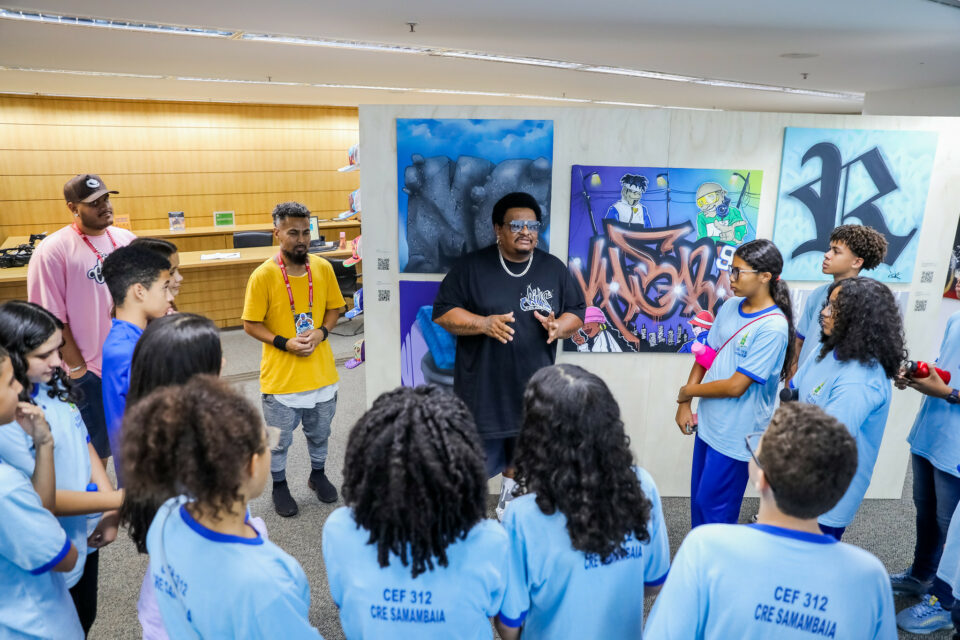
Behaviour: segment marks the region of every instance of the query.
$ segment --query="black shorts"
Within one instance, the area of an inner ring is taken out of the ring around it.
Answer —
[[[515,437],[483,439],[482,441],[485,457],[485,466],[488,479],[492,478],[501,473],[507,468],[512,466],[514,458],[517,440],[516,436]]]

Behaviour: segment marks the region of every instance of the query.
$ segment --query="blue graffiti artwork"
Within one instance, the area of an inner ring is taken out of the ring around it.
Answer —
[[[553,148],[553,120],[397,119],[397,153],[400,272],[445,273],[462,254],[493,244],[495,238],[491,222],[492,205],[507,193],[518,191],[530,193],[540,204],[544,223],[539,235],[539,249],[549,250]]]
[[[911,280],[937,142],[937,134],[932,132],[786,128],[773,239],[784,255],[785,263],[783,277],[792,280],[828,280],[821,270],[822,255],[829,247],[829,236],[834,227],[843,224],[865,224],[883,233],[889,243],[885,262],[868,275],[885,282],[907,282]]]

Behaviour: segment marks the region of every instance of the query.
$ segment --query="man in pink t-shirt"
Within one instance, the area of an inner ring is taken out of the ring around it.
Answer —
[[[81,412],[92,442],[104,462],[110,455],[102,402],[101,381],[102,347],[111,327],[112,298],[101,274],[102,260],[118,247],[129,244],[136,236],[129,231],[111,226],[113,222],[113,211],[109,196],[119,192],[108,190],[98,175],[82,174],[71,179],[63,186],[66,203],[74,218],[74,222],[45,238],[35,250],[28,266],[27,288],[29,301],[39,304],[54,314],[64,323],[62,355],[70,376],[82,391]]]

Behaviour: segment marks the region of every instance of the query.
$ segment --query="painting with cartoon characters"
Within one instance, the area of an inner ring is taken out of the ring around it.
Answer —
[[[583,290],[588,306],[583,327],[564,343],[564,351],[620,353],[643,352],[689,353],[696,342],[703,343],[720,305],[731,295],[728,274],[736,246],[755,238],[763,171],[646,167],[572,166],[569,248],[569,269]]]

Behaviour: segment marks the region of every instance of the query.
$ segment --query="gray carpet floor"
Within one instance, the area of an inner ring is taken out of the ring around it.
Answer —
[[[288,459],[288,478],[293,496],[301,506],[299,516],[284,520],[273,512],[269,489],[250,505],[251,513],[264,519],[271,539],[300,562],[310,581],[312,592],[311,621],[327,640],[343,639],[337,611],[329,595],[320,549],[321,531],[326,518],[339,504],[320,504],[306,485],[310,467],[303,434],[298,429]],[[125,533],[121,532],[116,542],[101,551],[98,618],[89,635],[91,639],[131,639],[140,637],[135,605],[147,563],[147,557],[138,555]],[[914,510],[910,498],[912,477],[908,474],[902,500],[866,500],[843,540],[864,548],[875,554],[890,571],[900,571],[911,563],[914,535]],[[345,445],[350,428],[361,415],[366,405],[364,365],[350,371],[340,364],[338,368],[341,377],[338,409],[332,428],[327,469],[329,477],[339,488]],[[223,375],[238,387],[259,407],[258,373],[260,356],[260,345],[241,331],[226,330],[221,334],[227,363]],[[675,552],[689,528],[689,499],[664,497],[663,506],[671,543],[671,553]],[[362,334],[356,337],[332,336],[331,343],[339,363],[353,356],[353,344]],[[746,499],[741,514],[741,521],[748,521],[757,510],[758,500]],[[950,639],[950,632],[944,631],[926,636],[937,640]],[[897,611],[914,602],[897,599]],[[349,332],[357,321],[337,329]],[[900,638],[916,637],[902,632]]]

